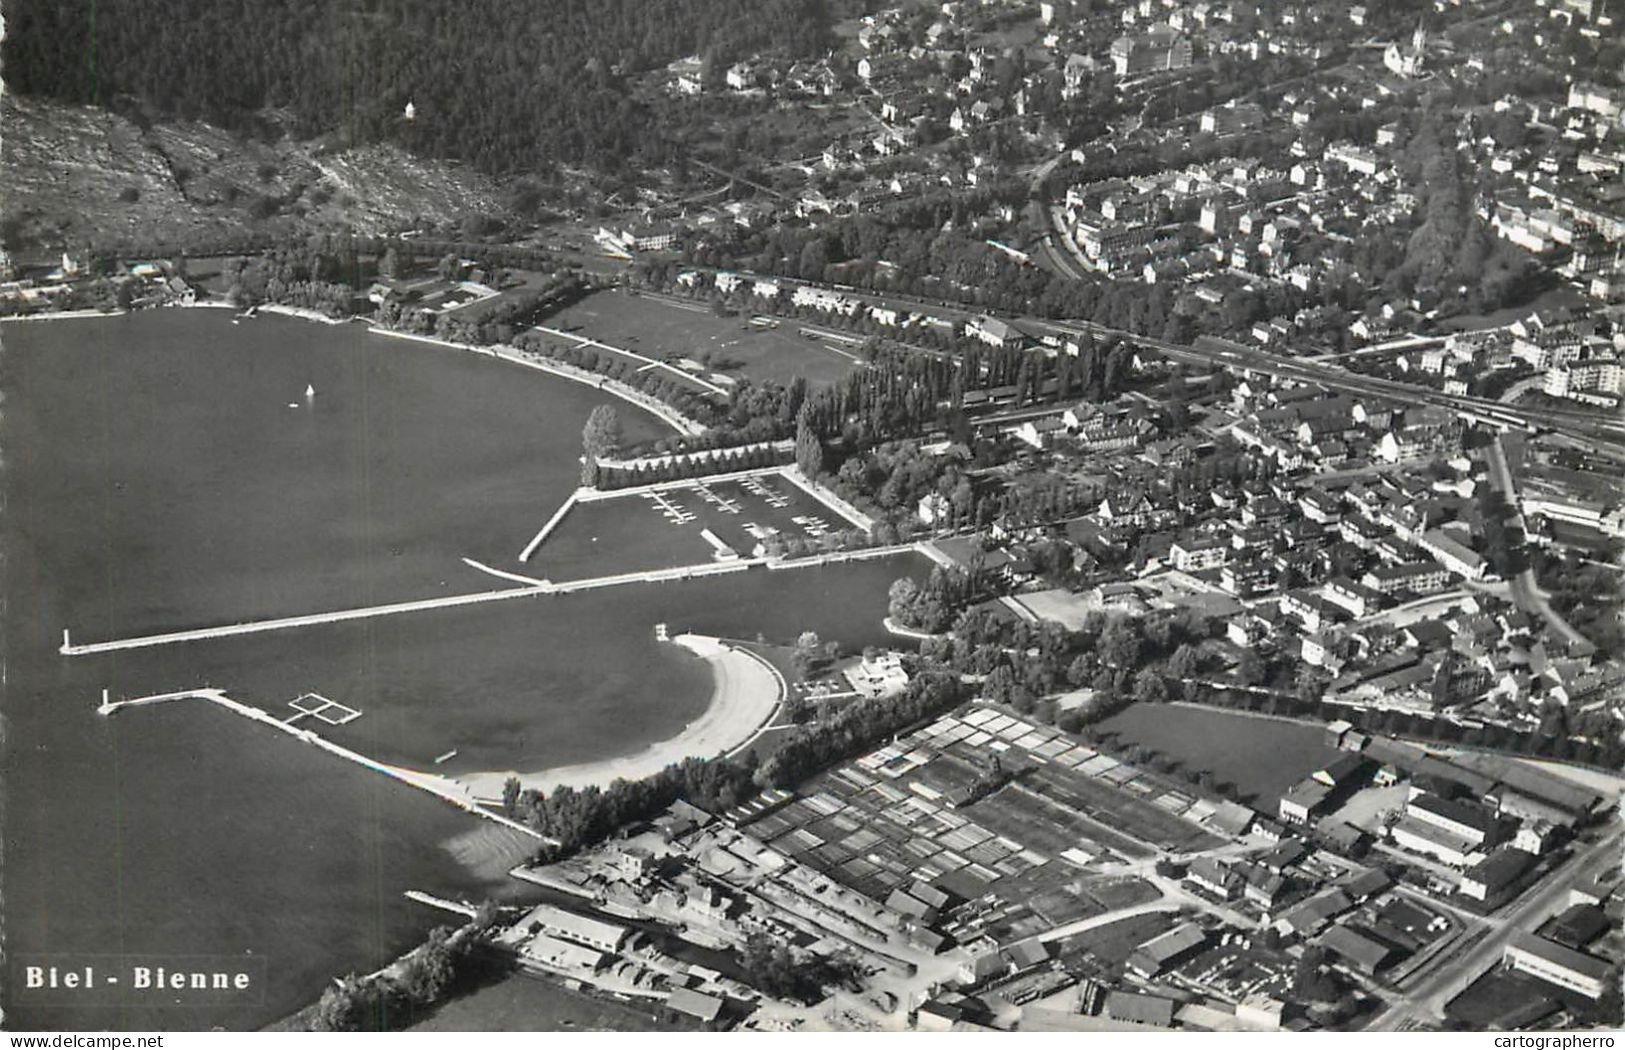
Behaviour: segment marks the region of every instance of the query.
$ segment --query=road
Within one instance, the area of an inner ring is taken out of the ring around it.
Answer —
[[[1561,617],[1551,605],[1547,594],[1540,589],[1533,568],[1527,566],[1509,581],[1510,597],[1521,611],[1543,617],[1553,629],[1572,643],[1585,641],[1584,637]],[[1498,436],[1491,444],[1488,458],[1491,484],[1504,495],[1512,510],[1516,527],[1521,534],[1526,534],[1516,482],[1510,468],[1502,441]]]
[[[1435,1021],[1442,1016],[1444,1006],[1486,969],[1498,963],[1509,940],[1518,932],[1532,930],[1567,904],[1569,889],[1579,881],[1619,864],[1621,844],[1625,839],[1625,825],[1615,821],[1597,843],[1581,853],[1557,873],[1541,880],[1504,914],[1484,920],[1488,932],[1462,953],[1446,953],[1424,968],[1428,973],[1367,1028],[1373,1031],[1397,1031],[1411,1021]]]

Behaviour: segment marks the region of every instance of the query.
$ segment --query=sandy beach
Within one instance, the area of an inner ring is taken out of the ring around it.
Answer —
[[[710,758],[731,752],[748,742],[769,722],[787,691],[781,675],[759,656],[710,637],[686,634],[671,639],[709,663],[713,677],[713,692],[707,710],[675,737],[649,745],[634,755],[525,773],[507,771],[474,773],[452,778],[479,801],[499,801],[507,777],[517,776],[525,788],[551,791],[559,787],[605,786],[617,779],[642,779],[688,757]]]

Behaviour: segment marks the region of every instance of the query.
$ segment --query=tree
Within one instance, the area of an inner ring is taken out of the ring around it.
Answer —
[[[793,662],[799,673],[806,677],[826,664],[825,653],[817,633],[812,631],[804,631],[797,638],[792,657]]]
[[[1136,676],[1134,684],[1134,699],[1141,703],[1162,703],[1168,699],[1167,689],[1161,675],[1150,668],[1142,668]]]
[[[1236,674],[1237,680],[1242,684],[1248,686],[1256,686],[1265,680],[1267,672],[1262,657],[1252,649],[1245,649],[1242,654],[1237,665]]]
[[[1095,664],[1092,658],[1087,654],[1080,654],[1068,665],[1066,676],[1069,683],[1076,688],[1082,688],[1090,682],[1095,672]]]
[[[1122,669],[1130,669],[1138,665],[1142,649],[1142,641],[1138,625],[1132,618],[1120,616],[1113,619],[1107,624],[1100,637],[1099,649],[1105,662],[1114,667]]]
[[[358,998],[356,992],[357,979],[351,974],[334,986],[325,989],[317,1004],[309,1025],[310,1029],[317,1032],[339,1032],[356,1030],[359,1026]]]
[[[824,469],[824,454],[821,442],[808,421],[807,417],[804,413],[798,421],[795,451],[797,466],[808,479],[815,479]]]
[[[444,926],[433,929],[426,942],[406,960],[401,969],[399,980],[402,991],[414,1002],[427,1005],[438,1000],[450,985],[455,976],[454,950],[450,942],[451,931]]]
[[[378,271],[380,276],[390,280],[400,275],[401,268],[398,254],[395,247],[391,246],[384,253],[378,262]]]
[[[1170,675],[1183,681],[1193,678],[1200,668],[1201,658],[1199,650],[1188,643],[1181,643],[1169,659],[1167,668]]]
[[[619,446],[622,434],[618,413],[614,407],[606,404],[597,406],[590,413],[583,430],[583,448],[587,459],[596,461],[614,451]]]
[[[503,812],[511,818],[515,813],[515,807],[521,793],[521,783],[517,777],[511,776],[505,780],[502,794],[503,806]]]

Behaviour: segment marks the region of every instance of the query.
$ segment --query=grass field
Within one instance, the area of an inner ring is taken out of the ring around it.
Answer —
[[[1545,985],[1530,976],[1494,968],[1445,1006],[1446,1017],[1463,1023],[1470,1029],[1483,1030],[1512,1011],[1522,1008],[1534,1009],[1540,1002],[1557,1000]]]
[[[699,1030],[699,1025],[665,1011],[593,997],[545,980],[515,975],[444,1004],[434,1014],[410,1030],[420,1032],[489,1032],[582,1030],[589,1031]]]
[[[647,296],[633,296],[621,291],[599,292],[557,313],[548,324],[658,359],[688,357],[707,366],[707,372],[786,384],[799,375],[815,386],[830,386],[858,364],[849,351],[836,350],[824,341],[802,337],[795,322],[785,321],[777,329],[761,329],[749,324],[749,315],[718,317],[703,303],[675,303]]]
[[[1271,813],[1287,788],[1337,756],[1336,750],[1326,747],[1322,730],[1317,726],[1253,717],[1214,709],[1180,705],[1141,705],[1136,705],[1098,724],[1101,733],[1115,733],[1123,745],[1139,744],[1179,762],[1184,768],[1210,771],[1219,783],[1232,783],[1254,808]]]

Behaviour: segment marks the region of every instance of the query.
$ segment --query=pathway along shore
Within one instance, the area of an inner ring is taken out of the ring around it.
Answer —
[[[482,772],[453,777],[477,801],[500,801],[506,779],[517,776],[523,788],[550,792],[565,785],[579,790],[591,786],[605,787],[618,779],[637,780],[656,774],[666,767],[692,757],[709,759],[729,753],[751,741],[770,721],[787,694],[787,686],[779,672],[758,655],[711,637],[686,634],[671,639],[709,663],[713,678],[713,692],[706,710],[675,737],[652,744],[633,755],[530,772]]]

